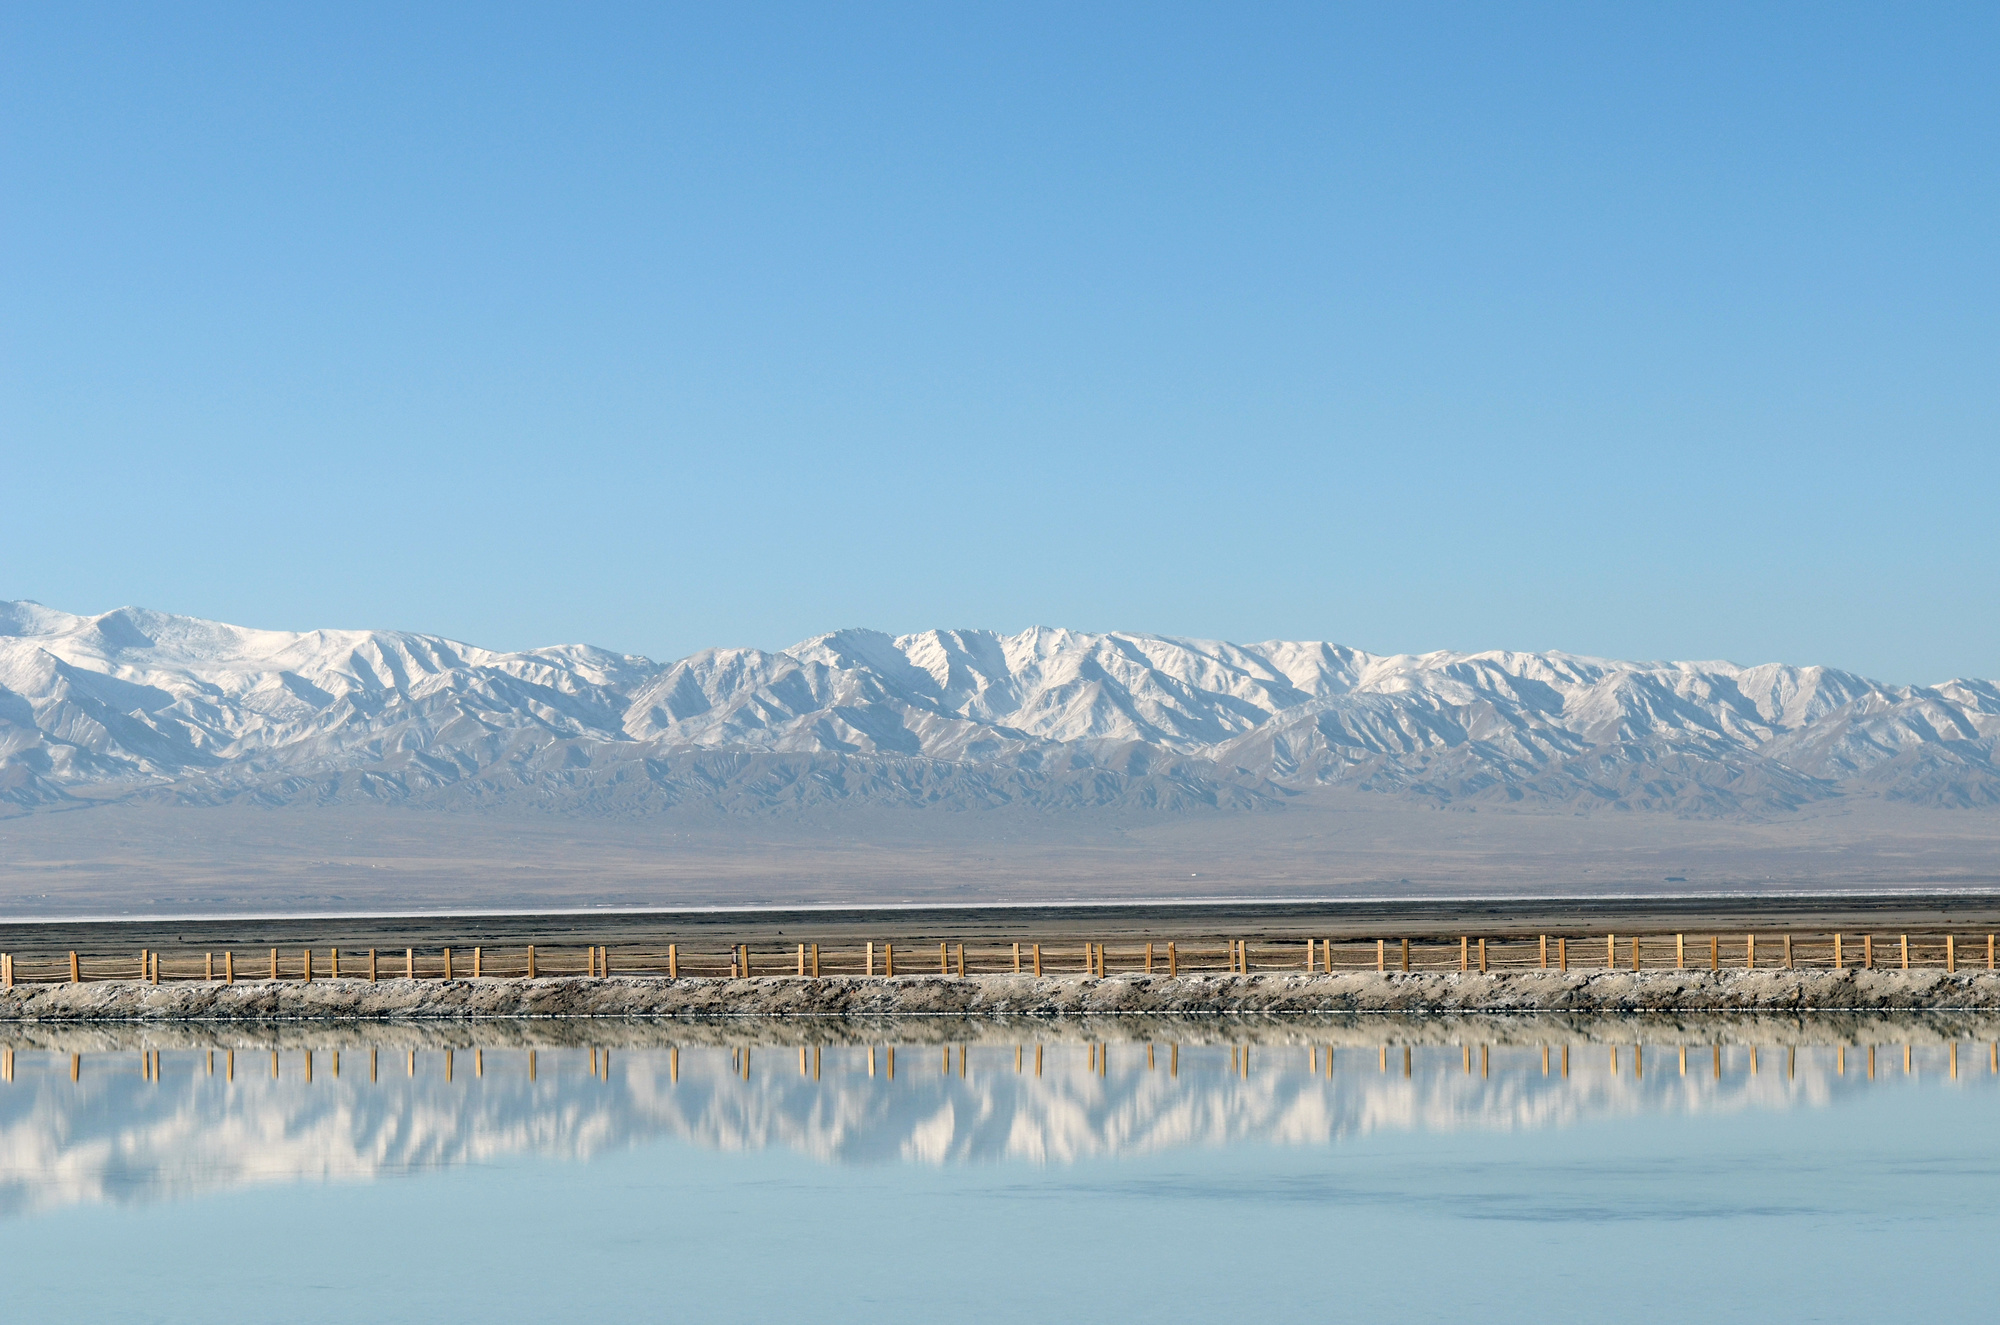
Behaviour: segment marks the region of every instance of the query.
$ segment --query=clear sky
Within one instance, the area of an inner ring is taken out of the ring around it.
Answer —
[[[1901,682],[2000,673],[2000,76],[2000,9],[1990,5],[1169,5],[1110,6],[8,5],[0,19],[0,594],[91,613],[129,602],[258,625],[422,628],[502,648],[581,640],[666,657],[711,644],[780,645],[839,626],[1134,629],[1241,639],[1328,638],[1379,651],[1503,647],[1662,657],[1831,662]]]

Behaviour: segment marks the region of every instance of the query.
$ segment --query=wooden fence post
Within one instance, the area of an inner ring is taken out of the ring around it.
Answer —
[[[1834,966],[1837,971],[1844,970],[1844,956],[1842,948],[1842,935],[1839,931],[1833,935],[1834,953]]]
[[[959,978],[964,978],[966,974],[964,947],[963,942],[956,945],[955,957],[956,961],[956,973]]]
[[[302,950],[302,983],[311,983],[313,976],[313,960],[312,949]]]
[[[1635,935],[1630,940],[1631,956],[1631,968],[1634,972],[1641,970],[1641,959],[1640,940],[1639,936]]]
[[[1154,972],[1154,944],[1149,940],[1145,945],[1145,972],[1150,975]]]
[[[669,978],[678,978],[677,944],[671,943],[668,946],[668,970]]]
[[[75,950],[68,953],[69,959],[70,983],[81,983],[79,960]]]
[[[1683,933],[1677,933],[1675,938],[1676,946],[1676,969],[1685,969],[1685,937]]]
[[[1539,968],[1544,970],[1548,969],[1548,950],[1547,935],[1543,934],[1539,936]]]
[[[1956,966],[1955,959],[1955,936],[1947,934],[1946,939],[1946,966],[1948,972],[1955,973]]]
[[[1711,934],[1711,972],[1719,972],[1719,936]]]
[[[807,973],[807,960],[806,945],[800,942],[797,946],[797,976],[803,979]],[[804,1051],[802,1045],[801,1050],[802,1056]]]
[[[368,952],[368,978],[371,983],[378,981],[378,967],[377,950],[370,948]]]
[[[1746,969],[1755,969],[1756,964],[1755,949],[1755,934],[1747,934],[1746,939]]]
[[[1793,946],[1793,935],[1788,930],[1784,936],[1785,968],[1790,969],[1795,969]]]
[[[234,981],[233,958],[233,950],[225,950],[224,979],[226,984],[233,985]]]
[[[141,947],[139,955],[140,970],[138,974],[139,981],[144,982],[148,980],[150,972],[149,949]]]
[[[1377,967],[1378,973],[1386,972],[1386,940],[1377,938]]]
[[[1460,967],[1461,973],[1469,969],[1468,957],[1469,941],[1467,937],[1462,935],[1461,940]]]
[[[810,949],[811,978],[820,979],[820,949],[818,943],[812,943]],[[815,1048],[815,1064],[817,1073],[818,1052]]]
[[[1615,969],[1616,965],[1615,940],[1615,934],[1607,934],[1607,957],[1606,966],[1610,969]]]
[[[1012,963],[1013,973],[1018,974],[1022,973],[1021,952],[1021,944],[1017,941],[1012,943]]]
[[[1910,968],[1908,934],[1901,934],[1901,961],[1902,969],[1906,970]]]
[[[339,963],[339,949],[330,947],[330,963],[329,978],[338,980],[340,976]]]
[[[893,959],[893,943],[884,943],[884,969],[885,977],[893,978],[894,974]]]
[[[1401,970],[1407,974],[1411,969],[1411,940],[1405,937],[1401,942]]]
[[[472,974],[474,979],[483,979],[483,946],[475,946],[473,953],[473,969]]]
[[[1482,973],[1486,973],[1488,969],[1487,952],[1487,941],[1483,936],[1479,941],[1478,953],[1479,957],[1479,968]]]
[[[1568,969],[1566,937],[1559,937],[1558,944],[1559,963],[1561,972],[1566,973]]]
[[[414,952],[413,947],[406,947],[406,979],[415,980],[414,959]]]
[[[874,974],[874,944],[872,940],[866,943],[866,974],[871,978]]]
[[[278,949],[274,947],[270,951],[270,965],[271,969],[270,980],[275,981],[280,979]]]
[[[940,976],[949,975],[948,944],[940,942]]]
[[[1037,942],[1032,945],[1032,956],[1033,974],[1035,978],[1040,979],[1043,975],[1041,945]]]
[[[1872,934],[1864,934],[1864,969],[1872,969],[1873,963],[1873,945]]]

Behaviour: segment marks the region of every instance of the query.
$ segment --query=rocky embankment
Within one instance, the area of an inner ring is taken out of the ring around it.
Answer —
[[[1781,970],[1723,972],[1338,973],[1321,975],[1033,977],[1015,975],[725,979],[636,977],[511,979],[192,983],[103,982],[23,986],[0,990],[0,1022],[453,1020],[515,1018],[1050,1016],[1384,1013],[1414,1014],[1879,1011],[1975,1011],[2000,1009],[2000,975],[1985,971]]]

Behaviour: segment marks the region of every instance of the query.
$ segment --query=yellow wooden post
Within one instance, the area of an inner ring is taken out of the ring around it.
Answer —
[[[1631,940],[1631,969],[1638,972],[1641,968],[1640,938],[1634,935]]]
[[[964,947],[963,942],[956,945],[955,957],[956,963],[956,973],[959,978],[964,978],[966,974]]]
[[[1615,934],[1607,934],[1607,959],[1606,964],[1607,968],[1615,969],[1616,964],[1615,945]]]
[[[69,951],[70,983],[81,983],[80,970],[78,957],[75,951]]]
[[[302,951],[302,983],[311,983],[313,976],[313,955],[309,948]]]
[[[1711,935],[1711,972],[1719,972],[1719,936]]]
[[[1460,969],[1463,973],[1469,969],[1468,953],[1469,947],[1468,937],[1461,935]]]
[[[948,944],[940,942],[940,976],[949,975]]]
[[[1996,935],[1989,933],[1987,941],[1987,969],[1992,970],[1996,969],[1995,961],[1996,957]]]
[[[797,975],[803,979],[807,973],[807,960],[806,945],[800,942],[797,946]],[[802,1056],[804,1051],[802,1046],[801,1050]]]
[[[1901,937],[1901,966],[1905,971],[1910,968],[1908,935],[1904,933]]]
[[[1021,944],[1017,941],[1012,943],[1012,963],[1013,973],[1018,974],[1022,973],[1021,950]]]
[[[452,950],[448,947],[443,950],[443,978],[448,981],[453,978]]]
[[[1834,966],[1836,970],[1844,970],[1843,937],[1841,933],[1837,932],[1833,935],[1834,949]]]
[[[1872,934],[1865,934],[1864,939],[1864,969],[1872,969],[1873,961],[1873,947]]]
[[[1411,969],[1411,940],[1405,937],[1401,942],[1401,970],[1407,974]]]
[[[1145,945],[1145,972],[1150,975],[1154,972],[1154,944],[1149,940]]]
[[[810,949],[811,978],[820,979],[820,949],[818,943],[812,943]],[[817,1075],[818,1050],[815,1049],[816,1077]]]
[[[1539,968],[1544,970],[1548,969],[1548,946],[1546,933],[1539,936]]]
[[[1568,968],[1566,941],[1566,937],[1559,937],[1558,944],[1559,963],[1561,972],[1566,973]]]
[[[1788,931],[1784,936],[1785,968],[1790,969],[1795,969],[1792,934]]]
[[[1386,972],[1386,941],[1378,938],[1377,947],[1377,973]]]
[[[474,979],[483,979],[483,946],[475,946],[473,953],[473,969],[472,974]]]
[[[884,943],[884,969],[885,977],[893,978],[894,974],[893,961],[893,943]]]
[[[1479,968],[1482,973],[1486,973],[1488,969],[1487,952],[1487,940],[1482,937],[1479,941]]]
[[[1756,964],[1755,947],[1755,934],[1748,934],[1746,938],[1746,969],[1755,969]]]
[[[214,979],[214,971],[213,956],[212,952],[205,952],[205,969],[204,980],[212,982]]]
[[[1043,975],[1041,945],[1037,942],[1032,945],[1033,973],[1034,977],[1038,979]]]
[[[279,964],[278,949],[274,947],[270,951],[270,979],[275,982],[280,978],[279,971]]]
[[[1678,932],[1675,937],[1676,949],[1676,969],[1685,969],[1685,935]]]
[[[1177,946],[1175,942],[1171,941],[1167,944],[1169,971],[1170,977],[1177,977]]]
[[[1947,972],[1955,972],[1956,967],[1955,960],[1955,936],[1947,934],[1946,941]]]
[[[1305,960],[1305,969],[1307,973],[1312,973],[1315,967],[1316,941],[1309,937],[1305,942],[1306,947]]]
[[[150,972],[150,950],[142,947],[139,956],[140,970],[138,974],[138,978],[142,983],[148,980]]]
[[[874,943],[870,940],[866,945],[866,974],[871,977],[874,975]]]

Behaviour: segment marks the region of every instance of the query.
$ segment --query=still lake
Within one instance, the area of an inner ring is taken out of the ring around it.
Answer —
[[[83,1321],[600,1319],[1091,1320],[1154,1316],[1277,1319],[1539,1320],[1651,1314],[1839,1320],[1980,1310],[2000,1293],[2000,1056],[1989,1021],[1355,1020],[1311,1023],[909,1023],[866,1027],[625,1025],[195,1031],[0,1029],[0,1288],[10,1317]]]

